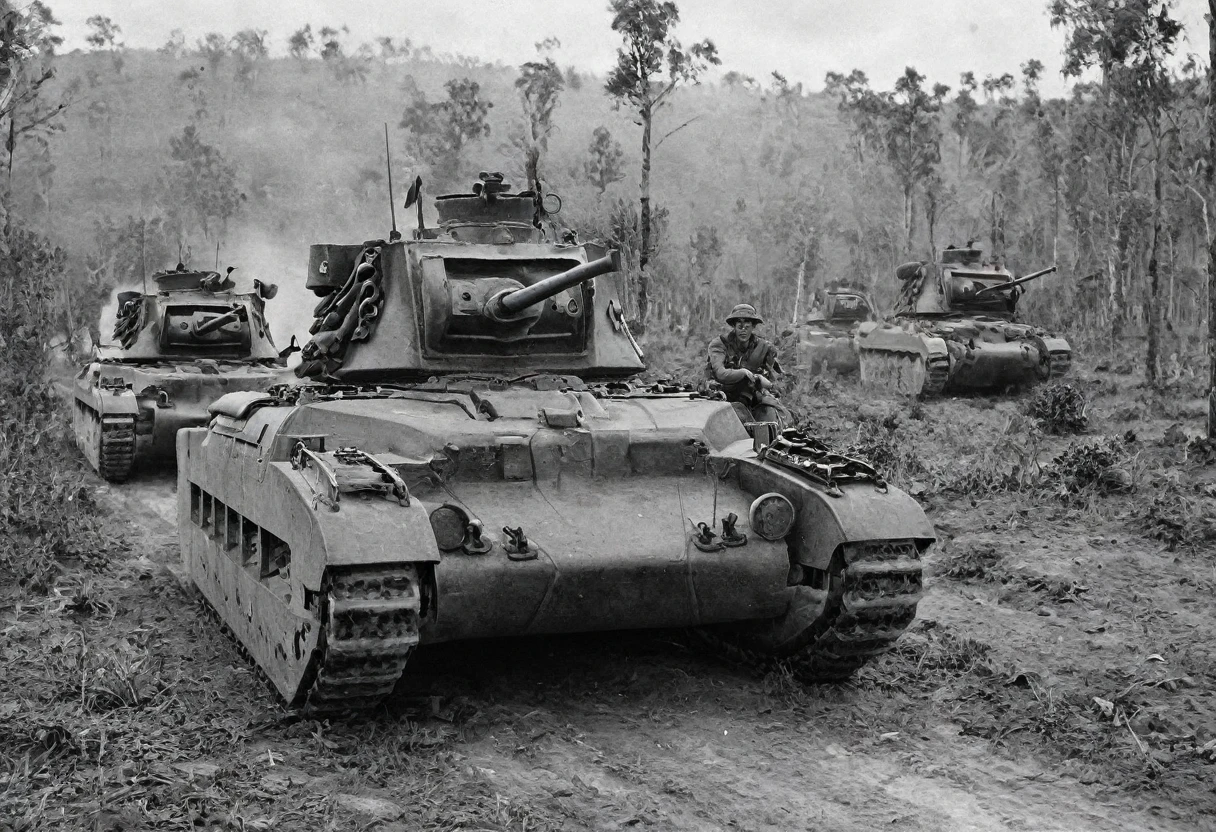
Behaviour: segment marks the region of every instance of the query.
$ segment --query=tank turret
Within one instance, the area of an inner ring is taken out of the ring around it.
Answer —
[[[985,261],[979,248],[969,241],[964,247],[947,246],[936,263],[910,262],[895,269],[901,288],[893,323],[863,323],[856,339],[863,383],[887,387],[904,393],[934,394],[949,390],[974,389],[997,389],[1059,377],[1067,372],[1072,358],[1068,342],[1017,320],[1017,305],[1026,284],[1056,270],[1052,266],[1018,278],[999,263]]]
[[[643,355],[625,323],[620,255],[591,244],[581,244],[552,219],[560,200],[540,197],[534,192],[510,193],[500,174],[484,174],[471,193],[438,197],[439,228],[418,228],[411,239],[388,242],[378,240],[356,245],[312,245],[306,285],[323,298],[313,313],[312,339],[304,349],[299,376],[354,381],[411,380],[449,373],[499,373],[542,372],[600,378],[635,374],[644,368]]]
[[[188,269],[180,264],[174,269],[154,273],[155,292],[126,291],[118,293],[113,343],[98,347],[93,361],[83,369],[76,380],[74,426],[78,444],[92,464],[106,478],[117,482],[127,478],[137,457],[171,457],[175,432],[181,427],[207,422],[207,406],[226,391],[262,389],[276,382],[286,370],[284,357],[274,344],[265,314],[265,302],[276,293],[276,286],[255,280],[252,292],[237,292],[230,267],[226,274]]]

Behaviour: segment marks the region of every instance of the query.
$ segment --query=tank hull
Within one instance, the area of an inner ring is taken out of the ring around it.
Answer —
[[[858,333],[857,342],[862,384],[904,394],[928,396],[954,392],[991,391],[1035,384],[1065,375],[1071,363],[1071,348],[1064,339],[1053,337],[1035,327],[994,318],[970,317],[950,319],[905,319],[897,324],[863,324]]]
[[[109,481],[124,482],[137,462],[148,460],[174,461],[176,451],[175,436],[179,429],[206,424],[211,417],[207,409],[212,402],[228,392],[263,390],[285,379],[285,369],[261,363],[207,360],[196,362],[187,359],[171,362],[145,362],[95,361],[83,368],[74,382],[73,426],[76,443],[91,465]]]
[[[846,328],[810,325],[800,329],[797,351],[796,371],[815,374],[827,371],[842,375],[849,375],[857,373],[859,369],[859,361],[854,342],[854,331]]]
[[[933,541],[932,529],[914,500],[895,489],[849,483],[835,496],[759,459],[729,404],[681,397],[600,398],[585,392],[506,390],[440,395],[428,393],[362,401],[338,400],[239,411],[177,434],[179,513],[184,566],[209,602],[289,702],[325,708],[359,706],[388,694],[414,645],[477,638],[635,628],[736,626],[743,622],[784,622],[794,639],[752,638],[776,652],[828,649],[807,634],[828,632],[841,611],[830,590],[850,568],[842,554],[856,541],[904,545],[857,597],[873,592],[883,613],[829,650],[851,668],[889,647],[912,619],[920,591],[920,552]],[[312,442],[317,459],[330,460],[341,482],[343,465],[332,449],[355,445],[398,474],[408,489],[408,505],[380,494],[345,494],[331,506],[327,488],[297,449]],[[766,541],[753,527],[748,512],[758,496],[785,493],[797,514],[787,535]],[[441,548],[430,516],[443,506],[456,506],[482,527],[481,547]],[[732,512],[747,543],[704,551],[696,542],[695,523],[719,524]],[[584,417],[571,425],[546,424],[537,414],[555,414],[563,403]],[[371,596],[334,594],[370,575]],[[509,529],[523,529],[526,549],[513,549]],[[397,589],[380,591],[388,575]],[[336,606],[358,612],[334,616]]]

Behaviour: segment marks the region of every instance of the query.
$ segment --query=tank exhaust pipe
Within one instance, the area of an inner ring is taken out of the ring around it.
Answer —
[[[612,250],[604,257],[577,266],[564,272],[551,276],[532,285],[496,296],[491,301],[495,318],[508,318],[535,304],[554,296],[566,289],[587,281],[597,276],[621,270],[622,266],[618,250]]]

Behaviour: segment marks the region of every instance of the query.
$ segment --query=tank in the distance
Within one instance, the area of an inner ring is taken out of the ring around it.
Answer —
[[[466,639],[656,627],[688,627],[762,655],[796,656],[823,680],[839,680],[891,646],[913,619],[921,590],[921,554],[935,538],[921,507],[863,462],[835,455],[812,438],[789,432],[764,445],[749,437],[731,404],[718,398],[634,381],[646,364],[625,318],[625,281],[615,253],[575,241],[533,192],[511,193],[500,175],[485,174],[472,192],[438,197],[439,228],[416,229],[410,239],[312,246],[306,281],[321,297],[297,386],[269,394],[230,394],[213,404],[214,422],[178,434],[179,524],[184,566],[202,593],[288,702],[324,711],[371,706],[391,692],[415,646]]]
[[[254,292],[237,292],[231,274],[186,269],[181,264],[174,270],[154,273],[155,292],[120,292],[112,343],[95,347],[91,361],[80,370],[75,379],[73,421],[76,440],[87,460],[107,481],[125,482],[138,460],[174,460],[176,431],[180,428],[205,424],[211,418],[206,407],[226,392],[264,390],[288,376],[284,359],[274,344],[266,318],[265,301],[274,295],[276,287],[254,280]]]
[[[1000,264],[985,261],[979,248],[970,243],[963,247],[947,246],[937,263],[914,262],[901,265],[895,273],[902,287],[895,313],[888,321],[861,324],[856,338],[862,383],[904,394],[930,396],[945,392],[998,390],[1040,382],[1066,375],[1071,362],[1071,348],[1066,340],[1018,319],[1017,306],[1025,284],[1056,270],[1054,266],[1018,278]]]
[[[844,284],[834,284],[816,293],[806,319],[796,326],[797,344],[795,371],[800,373],[817,374],[831,372],[841,375],[849,375],[858,372],[859,362],[854,342],[857,331],[863,322],[875,320],[874,304],[864,289]]]

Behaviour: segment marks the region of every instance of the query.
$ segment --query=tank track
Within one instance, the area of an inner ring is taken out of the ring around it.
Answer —
[[[783,664],[794,671],[800,680],[811,683],[844,681],[869,660],[888,651],[913,622],[923,588],[921,558],[915,543],[910,540],[887,540],[845,544],[842,549],[844,567],[830,575],[831,587],[825,608],[819,618],[804,631],[800,640],[805,642],[788,656],[777,656],[748,647],[736,637],[711,628],[698,628],[692,631],[696,638],[731,659],[766,671]]]
[[[1050,370],[1049,379],[1054,380],[1061,378],[1068,374],[1071,364],[1071,351],[1052,351],[1049,357],[1049,366]]]
[[[419,639],[422,604],[420,575],[416,565],[388,568],[331,572],[326,587],[317,665],[313,668],[305,706],[309,712],[364,709],[374,706],[391,693]]]
[[[949,379],[949,359],[945,356],[935,356],[926,361],[923,380],[919,390],[900,389],[901,381],[911,378],[916,370],[917,360],[921,358],[920,353],[870,349],[862,348],[859,353],[859,364],[863,366],[869,361],[871,368],[878,369],[878,379],[871,376],[869,380],[890,391],[924,397],[940,395],[944,390]]]
[[[309,689],[303,710],[309,713],[329,713],[370,709],[380,703],[393,689],[418,641],[421,606],[420,582],[416,566],[389,569],[342,572],[331,577],[326,594],[322,641],[317,653],[318,658],[309,669],[305,684]],[[201,591],[199,600],[207,615],[231,641],[241,656],[252,665],[257,676],[285,706],[291,707],[254,657]]]
[[[98,470],[102,477],[109,482],[124,482],[128,479],[134,464],[136,449],[135,419],[131,416],[114,416],[100,415],[98,459]]]

